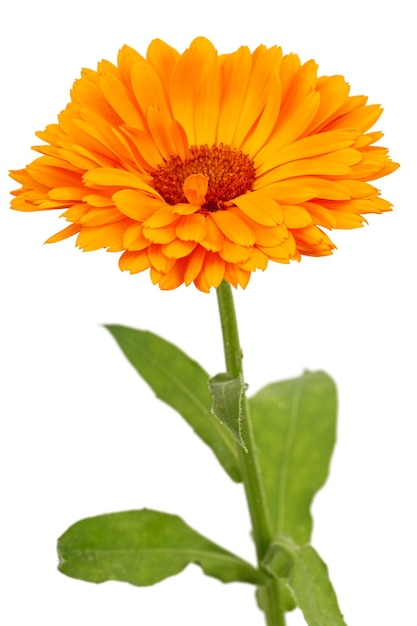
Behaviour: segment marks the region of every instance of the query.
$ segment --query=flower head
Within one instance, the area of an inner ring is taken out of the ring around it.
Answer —
[[[382,112],[380,105],[368,105],[366,96],[350,96],[348,83],[340,76],[317,76],[317,64],[312,60],[302,65],[296,54],[283,55],[280,48],[259,46],[252,54],[246,46],[231,54],[219,55],[209,40],[199,37],[182,55],[159,39],[151,42],[145,58],[128,46],[122,47],[115,66],[107,61],[100,62],[96,71],[85,69],[71,91],[71,101],[55,123],[36,135],[46,143],[33,149],[43,154],[24,169],[12,172],[12,177],[22,185],[11,204],[14,209],[25,211],[59,209],[70,224],[47,241],[53,243],[76,234],[76,244],[85,251],[102,248],[121,253],[119,268],[135,273],[150,269],[151,280],[165,290],[193,282],[202,292],[218,286],[223,279],[235,286],[246,286],[252,271],[266,268],[269,260],[286,263],[303,255],[322,256],[330,254],[335,246],[322,229],[359,227],[365,221],[363,214],[387,212],[391,206],[368,181],[384,176],[399,167],[389,159],[386,148],[373,145],[383,134],[369,131]]]

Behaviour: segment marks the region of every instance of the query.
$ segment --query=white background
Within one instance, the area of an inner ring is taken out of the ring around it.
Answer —
[[[265,0],[177,1],[105,0],[63,2],[14,0],[1,9],[2,116],[1,145],[2,198],[1,203],[1,476],[1,623],[10,626],[88,626],[227,625],[261,626],[263,620],[248,585],[223,585],[202,575],[196,566],[156,586],[140,589],[119,583],[89,584],[64,577],[56,571],[56,538],[77,519],[106,512],[148,507],[180,514],[191,526],[244,557],[254,559],[242,489],[227,479],[212,455],[173,411],[159,403],[125,360],[101,323],[120,323],[151,330],[180,345],[212,374],[224,369],[215,294],[202,294],[192,287],[163,292],[152,286],[147,273],[132,277],[117,270],[117,254],[78,252],[72,240],[46,247],[42,241],[64,226],[55,213],[23,214],[8,211],[8,192],[16,186],[7,179],[6,169],[22,167],[37,156],[28,147],[37,142],[33,132],[52,122],[67,102],[70,87],[83,66],[94,68],[102,57],[113,61],[124,42],[144,53],[152,38],[161,38],[183,51],[197,34],[207,35],[221,52],[234,51],[239,45],[280,44],[285,52],[297,52],[303,61],[315,58],[322,74],[344,74],[352,87],[351,94],[366,94],[386,109],[375,128],[385,131],[384,141],[402,169],[377,184],[396,209],[390,214],[370,217],[368,228],[332,233],[339,250],[329,259],[306,259],[290,266],[271,265],[265,273],[253,274],[248,289],[236,293],[247,379],[252,393],[268,382],[297,375],[305,368],[327,370],[338,382],[340,399],[339,436],[328,485],[316,498],[313,542],[327,562],[348,626],[416,625],[415,602],[416,518],[415,505],[416,451],[415,284],[416,180],[415,39],[410,2],[298,0],[275,2]],[[289,626],[304,624],[297,612],[288,618]]]

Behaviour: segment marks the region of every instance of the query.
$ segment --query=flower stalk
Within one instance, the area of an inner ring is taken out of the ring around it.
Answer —
[[[247,452],[239,445],[237,446],[242,477],[252,525],[252,530],[259,568],[266,552],[272,541],[273,537],[267,504],[263,486],[258,457],[250,416],[249,406],[245,393],[243,391],[242,408],[242,438],[246,445]],[[240,344],[236,313],[230,284],[224,280],[217,289],[217,295],[224,349],[226,369],[227,373],[234,378],[243,377],[242,352]],[[266,585],[259,590],[267,626],[285,626],[285,619],[280,590],[278,581],[270,577]]]

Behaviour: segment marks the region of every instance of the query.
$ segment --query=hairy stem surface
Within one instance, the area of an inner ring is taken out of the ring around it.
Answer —
[[[245,395],[242,404],[242,436],[247,448],[247,452],[238,444],[239,459],[246,496],[251,519],[253,535],[259,566],[273,538],[268,509],[265,496],[250,416],[249,406]],[[240,345],[236,315],[231,287],[229,283],[223,281],[217,289],[217,294],[224,348],[226,368],[227,373],[234,378],[243,377],[242,351]],[[285,626],[284,611],[278,582],[271,577],[267,584],[259,590],[265,615],[267,626]]]

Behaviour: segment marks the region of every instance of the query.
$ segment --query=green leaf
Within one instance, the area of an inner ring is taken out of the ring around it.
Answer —
[[[212,450],[223,467],[232,479],[237,482],[241,481],[241,477],[235,444],[232,435],[216,420],[211,411],[211,401],[208,385],[209,376],[199,364],[194,361],[173,344],[148,331],[143,331],[117,325],[106,326],[132,365],[153,390],[157,397],[172,407],[185,419],[195,432]]]
[[[243,382],[242,377],[233,378],[225,373],[221,373],[210,379],[209,382],[210,392],[213,398],[213,404],[212,411],[221,424],[227,427],[232,434],[236,442],[247,452],[247,449],[241,435],[242,413],[242,405],[243,395],[247,387]]]
[[[308,626],[346,626],[343,616],[338,605],[336,595],[329,579],[327,567],[318,554],[311,546],[305,546],[299,550],[295,559],[289,582],[294,594],[297,604],[302,611]]]
[[[236,581],[258,584],[264,582],[264,576],[250,564],[212,542],[192,529],[178,516],[146,509],[130,511],[98,516],[81,520],[69,528],[58,541],[59,570],[66,575],[91,582],[99,583],[110,580],[124,581],[138,586],[152,585],[180,572],[191,563],[198,564],[206,574],[227,583]]]
[[[313,547],[308,545],[301,547],[297,546],[292,540],[286,537],[278,537],[275,543],[271,546],[264,563],[267,569],[279,578],[288,578],[288,584],[295,598],[297,605],[302,611],[308,626],[346,626],[338,604],[335,592],[329,579],[327,567]]]
[[[322,372],[307,372],[298,378],[268,385],[249,400],[255,439],[257,444],[262,475],[274,533],[286,534],[292,537],[298,544],[303,545],[309,541],[312,527],[310,508],[314,496],[324,483],[328,474],[330,460],[335,441],[336,427],[336,388],[329,376]]]

